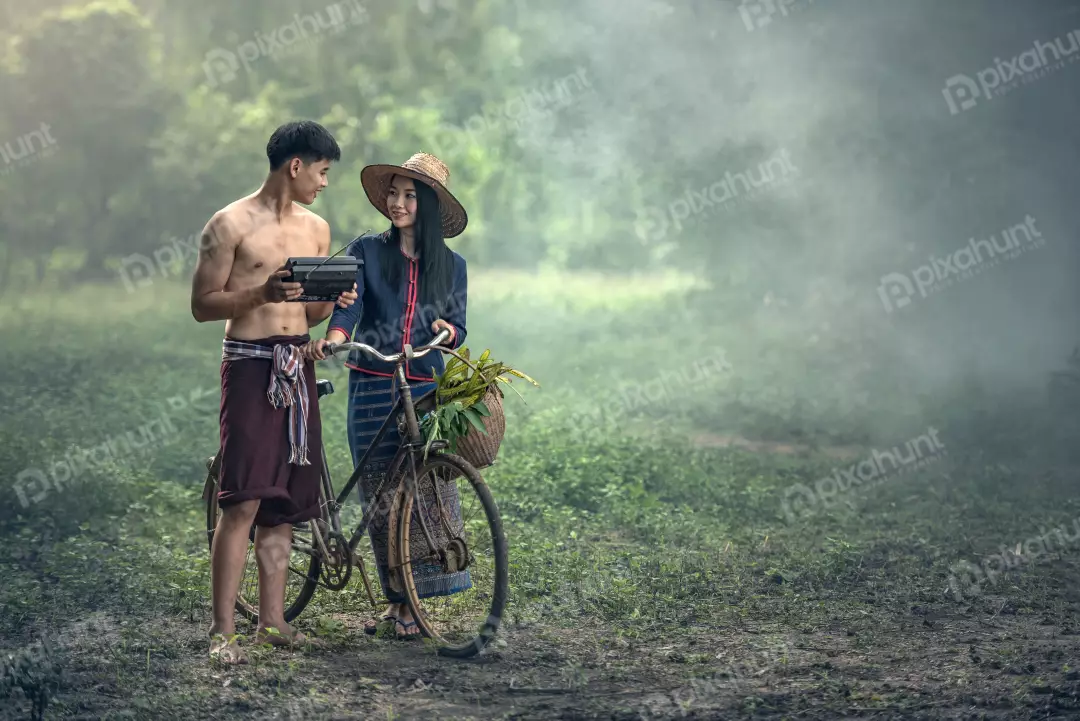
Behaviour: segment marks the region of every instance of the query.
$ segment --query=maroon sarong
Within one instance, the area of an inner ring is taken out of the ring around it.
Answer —
[[[314,361],[306,360],[304,367],[304,378],[310,403],[307,421],[307,437],[310,465],[290,465],[289,408],[277,408],[272,405],[267,395],[273,362],[269,359],[249,358],[241,360],[223,361],[221,366],[222,394],[220,417],[221,462],[218,500],[221,507],[255,499],[261,500],[254,522],[260,526],[273,526],[303,522],[320,516],[320,481],[323,465],[320,416],[318,406]],[[272,348],[277,344],[301,345],[309,341],[309,335],[299,336],[277,336],[241,342]]]

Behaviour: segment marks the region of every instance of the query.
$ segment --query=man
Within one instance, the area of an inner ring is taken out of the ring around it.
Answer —
[[[292,256],[328,256],[332,239],[327,221],[306,209],[328,184],[327,173],[331,163],[340,159],[340,148],[329,132],[317,123],[307,121],[284,124],[273,133],[266,148],[270,171],[259,190],[217,211],[204,229],[192,284],[191,309],[196,322],[225,321],[220,429],[222,455],[219,476],[219,505],[223,511],[211,548],[213,617],[210,655],[227,663],[248,662],[235,640],[234,606],[245,565],[250,528],[256,523],[255,547],[259,581],[259,619],[256,641],[282,645],[305,641],[304,636],[284,623],[284,600],[293,525],[318,516],[322,458],[321,435],[313,361],[302,358],[300,347],[309,340],[308,330],[330,317],[335,303],[289,303],[302,295],[300,284],[283,282],[285,261]],[[342,308],[350,306],[357,296],[355,287],[336,302]]]

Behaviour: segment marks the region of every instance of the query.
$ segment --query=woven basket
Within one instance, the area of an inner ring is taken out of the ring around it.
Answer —
[[[457,453],[477,469],[482,469],[493,465],[505,433],[506,426],[501,394],[489,387],[482,400],[492,415],[483,418],[483,425],[487,431],[486,435],[473,428],[465,435],[457,440]]]

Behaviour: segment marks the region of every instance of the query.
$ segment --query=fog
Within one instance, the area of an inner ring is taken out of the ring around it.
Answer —
[[[628,199],[621,211],[645,216],[639,225],[654,250],[675,242],[681,247],[659,252],[677,263],[679,254],[719,258],[721,267],[751,264],[761,275],[752,286],[789,300],[788,310],[814,329],[825,323],[870,334],[934,387],[976,370],[995,383],[1028,386],[1045,382],[1045,372],[1060,369],[1077,340],[1077,154],[1076,113],[1080,99],[1080,16],[1077,4],[988,2],[920,3],[791,1],[747,4],[697,2],[692,13],[676,13],[664,3],[645,0],[591,0],[572,18],[562,18],[543,40],[567,56],[586,59],[590,83],[587,118],[561,147],[555,134],[543,169],[564,179],[567,197],[587,197],[611,182],[612,159],[666,156],[684,175],[648,175],[643,208]],[[783,152],[797,171],[761,187],[744,204],[695,201],[690,195],[747,169],[760,180],[762,166]],[[992,85],[997,71],[1039,43],[1056,43],[1062,59],[1055,63],[1052,49],[1022,62],[1035,71],[981,93],[970,108],[960,109],[963,89],[945,91],[947,79],[962,75]],[[969,244],[997,235],[1001,247],[971,259],[942,262]],[[889,274],[905,274],[912,283],[886,305],[877,289]],[[1007,243],[1000,233],[1029,220],[1038,237],[1021,231],[1017,243]],[[818,288],[824,302],[810,302],[810,288]],[[711,282],[725,282],[719,269]],[[1015,244],[1021,252],[999,252]]]
[[[43,281],[84,238],[93,251],[84,268],[51,283],[117,282],[116,258],[136,250],[147,258],[169,238],[193,238],[212,211],[257,186],[265,131],[299,113],[321,118],[336,131],[344,153],[329,193],[313,207],[331,221],[336,247],[383,220],[367,206],[358,182],[359,167],[428,146],[448,158],[472,219],[469,231],[451,244],[468,257],[472,269],[602,273],[614,280],[676,267],[706,286],[690,296],[717,328],[739,328],[743,368],[770,352],[785,354],[793,368],[780,382],[795,391],[822,390],[813,366],[852,379],[841,391],[866,400],[884,388],[931,396],[955,391],[974,378],[1002,393],[1043,394],[1049,372],[1062,370],[1077,341],[1077,111],[1080,100],[1080,3],[763,0],[669,4],[660,0],[591,0],[547,6],[431,0],[392,17],[373,7],[346,4],[365,19],[344,35],[316,39],[283,59],[245,59],[246,75],[215,77],[211,60],[289,20],[275,9],[259,20],[224,13],[220,20],[150,0],[139,5],[156,26],[178,28],[165,53],[136,78],[135,52],[122,45],[103,67],[125,66],[129,106],[105,114],[68,108],[66,92],[119,93],[117,76],[76,82],[31,63],[5,77],[9,138],[28,139],[43,121],[55,127],[56,155],[4,180],[11,197],[0,221],[15,280]],[[517,324],[537,327],[544,341],[573,347],[594,321],[544,311]],[[409,46],[409,55],[366,54],[351,41],[381,44],[410,31],[431,41]],[[435,131],[423,110],[430,84],[445,98]],[[192,253],[158,277],[186,284],[194,258]],[[284,95],[314,78],[310,103]],[[128,122],[156,130],[126,145]],[[439,68],[455,79],[441,84],[424,77],[422,68]],[[512,342],[493,324],[485,343]],[[533,367],[558,375],[559,367],[537,358]],[[208,76],[218,98],[200,94]],[[675,340],[652,337],[655,349]],[[92,190],[118,186],[100,199]]]

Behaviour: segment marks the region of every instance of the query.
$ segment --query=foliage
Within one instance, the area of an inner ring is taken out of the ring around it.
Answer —
[[[489,0],[475,3],[437,2],[391,6],[338,2],[345,9],[361,8],[346,28],[322,33],[279,54],[261,54],[226,79],[212,76],[211,54],[237,54],[240,44],[272,33],[304,13],[282,0],[221,5],[202,0],[181,4],[152,0],[100,0],[82,3],[45,2],[16,8],[0,34],[0,92],[11,101],[0,118],[0,145],[17,142],[46,123],[57,143],[16,165],[0,167],[0,192],[8,201],[0,224],[0,293],[18,284],[25,290],[53,277],[66,281],[115,276],[117,263],[134,252],[148,257],[174,240],[195,238],[213,212],[251,191],[267,168],[262,149],[275,126],[301,116],[321,121],[336,135],[344,152],[329,189],[312,208],[329,220],[338,244],[385,220],[369,204],[359,184],[359,169],[372,162],[400,162],[419,149],[437,152],[452,169],[451,187],[469,210],[470,228],[453,244],[476,267],[493,264],[534,266],[569,239],[582,210],[567,199],[558,177],[534,165],[535,146],[519,142],[532,130],[507,123],[506,104],[526,90],[573,73],[572,59],[546,60],[538,78],[519,28],[535,28],[541,13]],[[544,210],[557,223],[538,234],[529,218]]]
[[[513,380],[507,376],[522,378],[539,387],[538,383],[522,372],[503,363],[494,361],[490,356],[490,349],[485,350],[475,363],[470,363],[470,350],[463,345],[457,355],[449,360],[441,375],[433,372],[433,377],[436,383],[436,407],[421,419],[421,430],[426,440],[425,455],[435,439],[448,440],[451,452],[456,452],[458,440],[473,430],[480,433],[488,434],[482,419],[492,414],[482,399],[490,393],[504,394],[498,383],[510,385]]]

